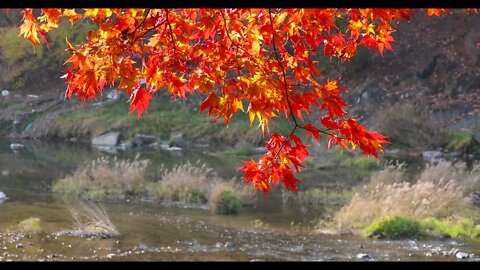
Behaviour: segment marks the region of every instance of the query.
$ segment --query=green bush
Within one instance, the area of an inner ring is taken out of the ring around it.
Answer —
[[[373,224],[365,229],[369,236],[377,236],[381,238],[389,238],[393,239],[404,238],[411,238],[420,235],[421,230],[421,226],[418,222],[411,218],[399,216],[392,216],[394,217],[384,219],[379,222]]]
[[[224,190],[218,194],[211,202],[213,211],[218,214],[229,215],[234,215],[239,213],[242,207],[241,201],[239,196],[232,190]]]
[[[473,220],[468,218],[454,217],[443,219],[439,219],[431,217],[421,220],[420,223],[423,230],[427,232],[438,234],[445,236],[454,237],[476,238],[480,237],[480,224],[475,224]]]
[[[198,204],[205,204],[207,203],[207,199],[206,195],[199,190],[195,188],[187,190],[187,191],[182,199],[182,200],[185,203]]]

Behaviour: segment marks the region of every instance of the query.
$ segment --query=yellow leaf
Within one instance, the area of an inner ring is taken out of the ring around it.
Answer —
[[[251,126],[255,118],[255,113],[251,111],[249,113],[250,126]]]
[[[275,25],[277,25],[283,23],[288,14],[288,12],[282,12],[275,20]]]
[[[244,111],[243,105],[241,100],[240,99],[236,99],[235,98],[234,103],[235,108],[239,109],[243,111]]]
[[[254,40],[252,43],[251,52],[254,55],[258,55],[260,51],[260,44],[258,40]]]

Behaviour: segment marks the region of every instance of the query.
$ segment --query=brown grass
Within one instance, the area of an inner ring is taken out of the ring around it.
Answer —
[[[204,164],[200,164],[197,160],[197,165],[193,165],[189,162],[183,164],[177,165],[170,170],[166,169],[162,166],[160,169],[161,181],[152,184],[152,186],[148,189],[151,196],[158,200],[175,202],[176,201],[180,201],[188,203],[191,198],[191,194],[207,194],[208,192],[210,179],[213,177],[213,169],[209,168]]]
[[[136,194],[140,194],[144,192],[146,179],[145,178],[146,169],[150,162],[147,160],[140,160],[138,155],[132,160],[117,160],[116,157],[112,159],[105,157],[101,157],[93,161],[85,167],[78,168],[74,173],[55,183],[52,188],[54,192],[69,195],[73,195],[90,199],[97,200],[114,199],[112,200],[122,199]]]
[[[453,164],[449,162],[443,161],[437,164],[427,166],[414,182],[408,180],[401,166],[391,166],[373,175],[369,184],[365,186],[361,192],[355,194],[350,203],[342,208],[335,217],[334,222],[339,230],[362,228],[390,216],[406,216],[420,219],[429,217],[444,218],[461,213],[472,206],[472,193],[480,186],[480,165],[476,165],[469,173],[463,164]]]

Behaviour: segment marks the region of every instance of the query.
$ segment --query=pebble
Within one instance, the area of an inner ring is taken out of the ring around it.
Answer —
[[[110,253],[109,255],[108,253],[106,257],[109,259],[113,258],[115,255],[114,253]]]
[[[459,259],[462,259],[469,258],[469,254],[464,252],[458,252],[454,255]]]
[[[371,259],[371,256],[367,254],[363,253],[360,253],[355,256],[359,259]]]
[[[24,244],[22,243],[20,243],[16,245],[16,248],[19,249],[24,248]]]
[[[232,242],[226,242],[224,245],[225,248],[230,249],[234,248],[235,244]]]

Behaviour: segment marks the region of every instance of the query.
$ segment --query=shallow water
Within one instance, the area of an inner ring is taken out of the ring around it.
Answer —
[[[452,239],[440,240],[387,240],[365,239],[353,236],[323,235],[313,234],[311,229],[316,219],[322,215],[322,208],[306,209],[294,204],[282,204],[281,193],[277,190],[269,197],[257,196],[253,205],[244,209],[238,216],[222,216],[213,214],[207,209],[186,209],[161,206],[147,202],[131,202],[109,203],[104,205],[112,222],[122,234],[118,237],[107,239],[91,239],[54,236],[54,232],[74,228],[75,224],[65,201],[54,196],[49,190],[52,182],[64,176],[82,164],[105,154],[83,146],[36,143],[28,144],[26,148],[16,152],[9,149],[2,138],[0,145],[0,190],[6,193],[10,200],[0,204],[0,253],[0,261],[11,260],[131,260],[180,261],[282,261],[369,260],[356,258],[358,253],[368,254],[373,260],[458,260],[454,256],[442,256],[454,248],[476,256],[468,260],[480,260],[480,245],[479,241],[464,242]],[[201,160],[214,169],[222,177],[226,179],[240,175],[235,170],[241,163],[241,158],[205,154],[201,152],[177,153],[159,151],[141,152],[141,157],[151,159],[154,167],[162,163],[171,166],[180,162]],[[353,171],[307,171],[301,177],[304,187],[323,185],[349,186],[361,184],[365,176]],[[7,233],[8,229],[29,217],[39,217],[42,224],[42,233],[29,238]],[[120,153],[118,157],[133,157],[135,153]]]

